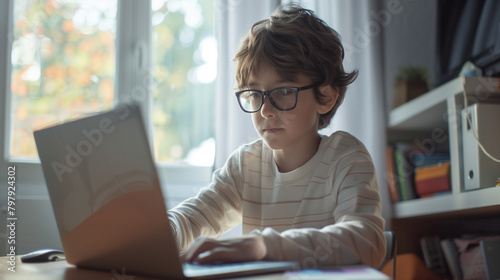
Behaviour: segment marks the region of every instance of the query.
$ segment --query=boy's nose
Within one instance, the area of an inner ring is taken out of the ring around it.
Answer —
[[[264,102],[260,111],[261,114],[263,118],[271,118],[275,116],[276,109],[271,103],[268,97],[267,96],[264,98]]]

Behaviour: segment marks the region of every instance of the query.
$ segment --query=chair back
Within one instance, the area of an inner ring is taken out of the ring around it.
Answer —
[[[391,279],[394,280],[396,276],[396,262],[397,246],[397,242],[396,235],[394,231],[385,231],[384,233],[386,241],[386,254],[384,259],[379,269],[380,270],[390,261],[392,261],[391,266]]]

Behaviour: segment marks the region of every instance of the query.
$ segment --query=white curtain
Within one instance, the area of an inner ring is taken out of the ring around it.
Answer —
[[[348,89],[344,101],[334,117],[331,125],[320,132],[329,135],[336,130],[344,130],[354,135],[364,143],[372,156],[377,172],[378,182],[382,197],[383,215],[387,223],[387,228],[390,228],[391,204],[387,187],[385,150],[386,144],[386,113],[383,88],[383,57],[382,40],[383,26],[372,18],[371,14],[379,12],[382,1],[309,0],[300,2],[304,7],[314,10],[316,14],[341,35],[346,52],[344,66],[347,71],[359,70],[359,77]],[[236,0],[217,1],[219,28],[219,55],[216,109],[216,167],[220,167],[237,147],[258,138],[249,115],[241,111],[234,96],[235,79],[233,58],[241,41],[255,21],[267,18],[280,2],[265,0],[252,1]]]
[[[387,186],[386,151],[386,122],[387,111],[384,92],[383,53],[383,37],[384,27],[391,22],[382,22],[379,17],[374,15],[386,14],[390,11],[385,11],[383,5],[384,1],[345,1],[341,0],[329,1],[315,0],[317,15],[321,18],[341,35],[345,51],[344,66],[346,71],[359,70],[359,75],[356,81],[348,87],[344,101],[334,117],[331,125],[321,133],[328,134],[338,130],[344,130],[354,135],[365,144],[372,157],[377,173],[378,183],[382,198],[382,214],[386,221],[386,228],[390,228],[390,223],[392,215],[392,206]]]
[[[242,0],[216,0],[216,20],[218,23],[217,31],[219,40],[218,51],[219,56],[218,61],[218,75],[216,89],[215,124],[216,130],[216,152],[215,167],[217,168],[223,165],[231,153],[237,148],[243,144],[253,141],[259,137],[253,126],[250,115],[241,110],[234,94],[236,85],[235,74],[235,64],[232,60],[237,52],[241,41],[246,35],[254,23],[260,20],[267,18],[278,5],[279,1],[261,0],[254,0],[250,1]]]

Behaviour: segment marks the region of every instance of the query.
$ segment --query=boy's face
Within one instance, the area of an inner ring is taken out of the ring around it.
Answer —
[[[251,114],[254,126],[261,137],[272,150],[281,150],[285,152],[298,152],[304,147],[312,147],[309,145],[317,145],[318,141],[318,124],[319,116],[323,108],[316,100],[314,96],[313,89],[299,91],[298,96],[297,105],[293,110],[287,111],[281,111],[275,108],[270,102],[267,96],[260,111]],[[311,85],[311,80],[302,75],[298,76],[295,82],[285,80],[271,67],[268,64],[262,63],[255,75],[250,76],[248,89],[253,89],[267,91],[279,87],[287,86],[300,87]]]

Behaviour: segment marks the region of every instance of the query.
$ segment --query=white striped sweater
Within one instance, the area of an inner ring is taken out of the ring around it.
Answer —
[[[381,203],[374,167],[371,158],[364,145],[353,136],[345,132],[339,131],[328,137],[324,135],[317,152],[306,164],[289,173],[280,173],[273,159],[273,151],[260,140],[242,146],[233,153],[223,167],[215,171],[210,185],[200,191],[197,196],[186,200],[167,213],[176,236],[179,249],[184,252],[197,236],[218,237],[242,222],[243,234],[258,234],[263,236],[267,249],[267,260],[290,260],[297,261],[305,268],[312,268],[322,265],[335,265],[364,264],[376,267],[380,264],[385,254],[384,221],[381,215]]]

